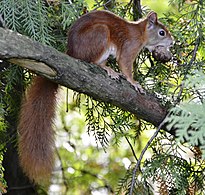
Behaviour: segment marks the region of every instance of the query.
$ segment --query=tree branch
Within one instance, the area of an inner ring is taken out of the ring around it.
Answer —
[[[155,98],[150,95],[142,95],[136,92],[132,86],[125,79],[115,80],[111,79],[103,69],[96,65],[80,61],[60,52],[53,48],[32,40],[25,36],[6,29],[0,28],[0,59],[6,60],[31,70],[42,76],[47,78],[54,82],[67,87],[81,93],[87,94],[97,100],[107,102],[117,106],[134,114],[140,118],[145,120],[157,126],[159,126],[167,114],[167,109],[159,104],[161,103]],[[174,134],[175,130],[169,132]],[[165,126],[162,128],[167,131]]]

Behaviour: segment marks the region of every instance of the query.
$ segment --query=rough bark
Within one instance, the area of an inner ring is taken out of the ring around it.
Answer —
[[[92,97],[97,100],[107,102],[117,106],[134,114],[138,117],[147,121],[157,126],[163,121],[167,113],[167,109],[161,105],[159,101],[151,95],[142,95],[136,92],[132,86],[124,79],[116,80],[111,79],[104,70],[96,65],[80,61],[60,52],[53,48],[34,41],[24,36],[11,31],[0,28],[0,59],[6,60],[34,71],[38,74],[47,78],[54,82],[55,82],[81,93],[84,93]],[[174,130],[170,132],[174,135]],[[165,126],[162,128],[167,131]]]

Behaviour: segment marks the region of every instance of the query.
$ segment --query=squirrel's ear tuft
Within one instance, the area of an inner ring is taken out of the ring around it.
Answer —
[[[154,25],[157,24],[158,20],[157,17],[157,13],[153,11],[149,12],[149,14],[147,15],[148,23],[148,28],[150,28]]]

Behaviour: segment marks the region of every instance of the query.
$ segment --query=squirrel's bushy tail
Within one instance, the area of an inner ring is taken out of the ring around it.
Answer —
[[[26,175],[32,180],[37,183],[48,180],[53,168],[54,158],[54,132],[52,127],[55,114],[56,96],[58,85],[44,78],[36,76],[34,79],[32,84],[28,90],[27,96],[22,104],[20,115],[18,128],[19,136],[19,142],[18,146],[19,152],[20,163]]]

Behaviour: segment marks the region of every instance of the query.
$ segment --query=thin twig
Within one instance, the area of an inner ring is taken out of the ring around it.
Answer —
[[[18,186],[10,187],[8,188],[8,192],[12,191],[13,190],[22,190],[31,189],[29,188],[35,189],[35,186],[33,185],[26,185],[24,186]]]
[[[198,49],[198,48],[200,44],[200,37],[197,37],[195,45],[193,52],[193,54],[191,59],[188,65],[190,66],[194,61],[195,61]]]
[[[3,28],[6,28],[6,25],[4,20],[2,16],[2,14],[0,14],[0,23],[1,23]]]
[[[112,2],[112,0],[108,0],[108,1],[101,5],[99,4],[103,2],[102,1],[98,2],[97,0],[94,2],[96,2],[98,6],[94,7],[96,8],[92,10],[96,10],[102,7],[106,10],[108,10],[107,5]]]
[[[138,159],[136,155],[133,147],[131,143],[126,135],[124,135],[125,138],[129,145],[133,154],[133,155],[136,160],[137,162],[138,160]],[[124,133],[120,128],[120,131],[124,134]]]
[[[133,171],[133,173],[131,185],[129,195],[133,195],[133,193],[135,182],[136,173],[139,168],[140,168],[140,164],[145,153],[148,148],[152,142],[158,134],[162,127],[165,123],[165,119],[166,119],[168,115],[167,115],[163,121],[162,121],[153,135],[147,143],[145,147],[142,151],[138,161],[137,162],[137,163]]]
[[[55,147],[56,153],[58,158],[60,162],[60,167],[62,175],[63,183],[64,185],[66,190],[65,190],[67,193],[68,187],[67,180],[65,174],[65,168],[63,166],[62,160],[59,152],[57,148],[58,147]]]
[[[200,43],[200,37],[197,37],[193,51],[190,53],[192,53],[192,57],[190,61],[186,66],[186,69],[184,74],[184,78],[181,80],[183,81],[187,79],[187,75],[189,70],[190,70],[192,63],[195,61],[197,53]],[[174,104],[175,105],[179,103],[181,99],[180,98],[183,92],[184,88],[184,84],[183,82],[180,86],[180,90],[177,96],[176,100]]]

